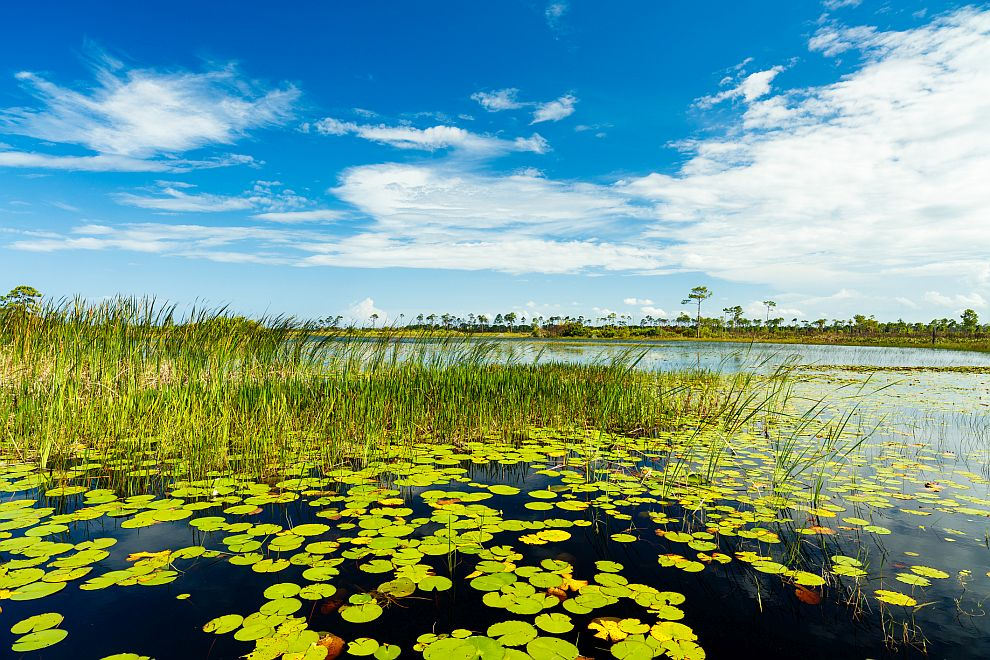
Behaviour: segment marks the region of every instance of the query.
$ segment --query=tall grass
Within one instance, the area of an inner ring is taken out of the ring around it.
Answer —
[[[77,299],[48,305],[38,313],[6,314],[0,321],[0,458],[38,462],[45,470],[60,471],[79,461],[100,461],[121,470],[153,472],[163,467],[188,478],[240,470],[262,477],[282,474],[305,461],[314,461],[326,468],[355,457],[366,457],[415,442],[459,443],[471,439],[524,437],[534,427],[610,430],[639,435],[654,434],[686,420],[716,416],[725,405],[717,374],[706,372],[648,373],[634,369],[635,354],[597,364],[523,363],[500,354],[497,342],[425,337],[417,343],[386,333],[373,341],[349,338],[347,334],[314,338],[312,325],[286,317],[269,317],[253,323],[230,317],[224,309],[199,309],[180,315],[176,308],[150,299],[119,298],[93,305]]]

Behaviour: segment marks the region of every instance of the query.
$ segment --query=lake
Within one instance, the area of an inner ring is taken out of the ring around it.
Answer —
[[[917,349],[672,342],[646,345],[640,369],[711,368],[731,372],[796,357],[811,368],[798,371],[786,415],[758,420],[729,435],[717,430],[670,429],[653,438],[612,436],[595,431],[534,430],[528,439],[395,447],[367,461],[356,459],[323,474],[301,464],[282,480],[263,482],[228,474],[190,483],[176,475],[165,492],[110,492],[99,477],[114,463],[106,457],[85,457],[68,486],[41,494],[37,469],[12,463],[0,467],[0,647],[25,658],[325,658],[313,644],[330,632],[348,642],[344,655],[378,658],[614,658],[791,657],[814,658],[990,658],[990,622],[983,607],[990,594],[990,373],[939,371],[940,367],[990,367],[986,354]],[[625,347],[609,344],[511,341],[499,344],[510,359],[596,361],[618,355]],[[878,373],[828,368],[821,365],[884,367]],[[894,367],[933,367],[929,370],[891,371]],[[817,404],[819,416],[800,416]]]

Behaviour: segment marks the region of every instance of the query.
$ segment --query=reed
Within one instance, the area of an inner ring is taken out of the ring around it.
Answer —
[[[637,357],[633,351],[606,362],[582,365],[536,361],[524,362],[491,341],[425,335],[413,338],[385,333],[371,341],[344,332],[314,337],[312,324],[279,315],[252,321],[230,316],[226,309],[196,309],[181,315],[175,307],[146,298],[119,298],[95,304],[76,299],[58,302],[32,314],[7,314],[0,322],[0,455],[5,460],[33,461],[55,474],[87,461],[98,461],[128,474],[148,474],[163,470],[188,478],[239,471],[262,477],[283,474],[304,462],[314,461],[325,469],[354,457],[367,457],[417,442],[459,443],[477,439],[526,437],[532,428],[591,429],[649,436],[691,420],[714,418],[724,413],[726,401],[719,374],[705,371],[649,373],[634,369]]]

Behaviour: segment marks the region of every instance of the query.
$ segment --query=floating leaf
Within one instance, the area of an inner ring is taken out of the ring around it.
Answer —
[[[494,624],[488,628],[487,635],[505,646],[519,646],[527,644],[538,636],[538,632],[533,625],[522,621],[505,621],[503,622]]]
[[[570,617],[561,613],[544,613],[536,617],[535,622],[536,626],[545,631],[552,634],[562,634],[570,631],[575,627]]]
[[[579,652],[576,646],[562,639],[554,637],[538,637],[527,644],[526,650],[529,655],[536,660],[574,660],[579,656]]]
[[[240,627],[244,620],[242,616],[238,614],[228,614],[212,619],[203,626],[203,631],[208,633],[221,634],[228,633]]]
[[[912,607],[918,603],[914,598],[900,592],[885,590],[877,590],[875,593],[876,598],[881,601],[889,604]]]
[[[16,635],[23,635],[28,633],[41,631],[56,627],[64,620],[63,615],[58,613],[44,613],[31,616],[14,624],[9,631]]]
[[[29,652],[47,648],[64,640],[68,635],[67,631],[60,629],[48,629],[30,633],[17,639],[12,646],[12,650],[16,652]]]

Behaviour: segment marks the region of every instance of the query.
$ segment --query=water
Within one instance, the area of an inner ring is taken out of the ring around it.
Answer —
[[[640,342],[545,340],[503,338],[499,339],[460,340],[460,344],[484,341],[494,346],[493,358],[527,363],[534,360],[582,363],[600,362],[642,355],[638,368],[672,370],[699,368],[734,372],[755,369],[769,370],[788,359],[806,365],[898,367],[956,367],[961,366],[990,367],[990,353],[923,348],[751,343],[688,341],[662,341]],[[442,343],[400,338],[399,343],[407,351],[427,345],[442,351]],[[374,345],[374,340],[366,340],[368,345]]]
[[[226,613],[248,616],[272,602],[263,592],[274,583],[330,583],[338,591],[328,598],[304,599],[295,613],[311,631],[332,632],[350,642],[365,637],[401,647],[401,658],[422,657],[414,647],[424,633],[485,635],[491,625],[507,620],[536,624],[539,614],[558,613],[571,617],[572,631],[535,633],[573,644],[584,657],[612,658],[619,644],[594,637],[588,626],[596,617],[632,618],[651,626],[666,618],[686,626],[709,658],[748,657],[857,658],[990,658],[990,626],[983,605],[990,597],[990,374],[928,371],[868,374],[842,371],[811,372],[798,394],[829,397],[838,411],[859,407],[843,443],[865,443],[833,467],[816,506],[806,498],[815,486],[815,472],[795,476],[779,501],[772,493],[773,465],[789,457],[777,438],[738,439],[709,484],[704,463],[681,450],[670,453],[678,437],[623,442],[547,433],[527,445],[427,447],[366,469],[355,464],[314,482],[213,481],[148,502],[100,502],[100,480],[77,480],[91,490],[62,497],[41,498],[18,469],[0,466],[0,537],[21,538],[55,519],[69,527],[41,537],[55,544],[114,538],[109,554],[52,596],[18,601],[0,591],[0,649],[9,650],[19,637],[8,630],[26,617],[51,611],[64,615],[65,640],[24,658],[100,658],[125,651],[158,658],[235,658],[257,650],[257,642],[203,632],[203,624]],[[650,346],[649,367],[699,366],[732,368],[791,353],[810,363],[883,366],[979,366],[988,363],[984,355],[902,348],[759,346],[737,359],[738,345],[674,343]],[[586,592],[568,591],[568,600],[533,612],[521,587],[507,610],[473,585],[476,569],[491,570],[493,548],[503,548],[516,584],[531,584],[533,572],[548,573],[544,560],[563,562],[573,580],[603,583],[615,601],[585,612],[566,609]],[[33,542],[22,547],[0,540],[0,580],[23,570],[36,554],[47,579],[76,549]],[[381,587],[413,564],[452,580],[450,590],[392,598]],[[646,607],[608,579],[599,561],[618,562],[620,581],[684,596],[673,610]],[[333,601],[371,592],[385,610],[367,624],[347,621]],[[611,343],[552,345],[553,359],[593,360],[619,348]],[[188,518],[136,528],[121,527],[121,522],[157,513],[148,505],[187,511]],[[304,538],[299,548],[275,552],[271,544],[304,524],[328,525],[327,530]],[[254,553],[291,562],[276,573],[261,573],[229,559]],[[222,554],[160,561],[129,554],[199,547]],[[79,587],[112,571],[130,571],[135,584],[86,591]],[[245,522],[263,545],[233,554],[224,541],[245,533]],[[862,561],[865,577],[836,574],[836,555]],[[337,574],[317,581],[307,566],[338,559]],[[206,516],[223,516],[225,529],[202,531],[188,523]],[[879,590],[913,598],[913,606],[887,605],[876,598]],[[49,515],[21,515],[11,502],[39,499],[26,509],[55,508]],[[569,535],[541,544],[524,540],[554,530]],[[793,451],[814,450],[824,441],[806,436]],[[305,552],[311,542],[339,542],[325,553]],[[393,562],[384,573],[365,571],[375,559]],[[456,552],[434,554],[437,543],[452,538]],[[491,485],[514,486],[519,494],[492,493]],[[540,342],[512,343],[519,350],[539,351]],[[273,641],[286,621],[269,619]],[[140,581],[158,574],[166,583],[147,587]],[[776,564],[801,573],[775,574]],[[624,650],[638,648],[634,632]],[[795,581],[812,580],[803,593]]]

